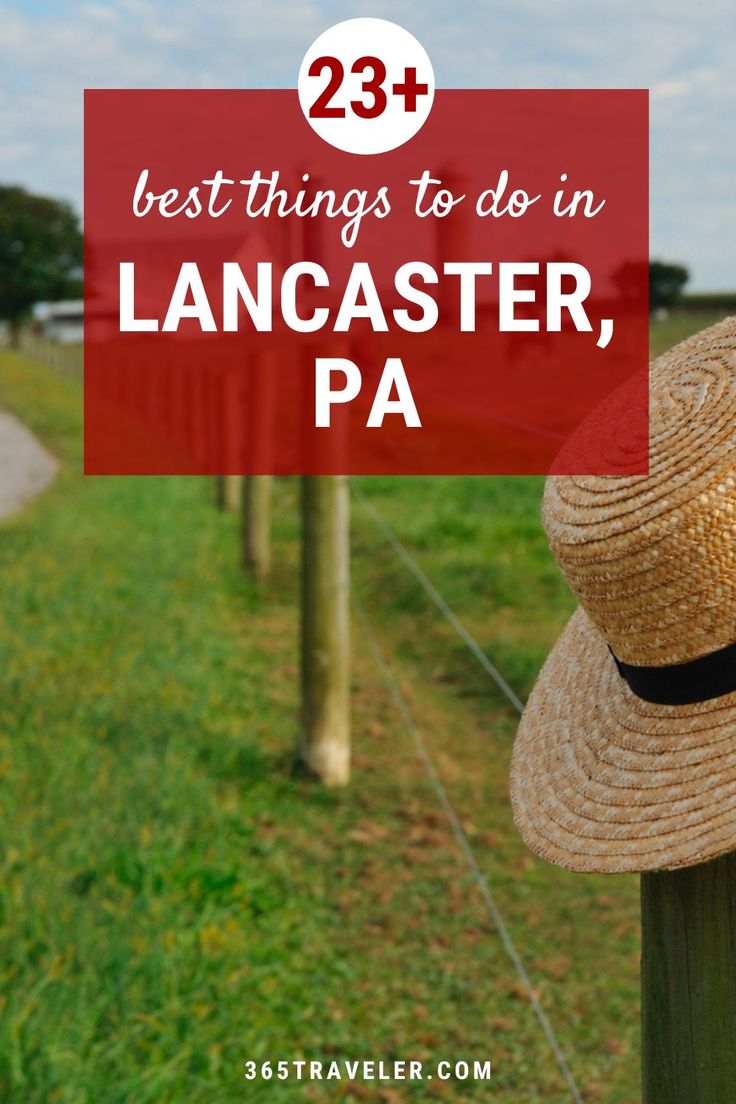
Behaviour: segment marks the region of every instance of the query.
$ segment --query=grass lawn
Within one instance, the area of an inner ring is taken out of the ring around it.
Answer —
[[[274,576],[266,592],[254,592],[239,570],[237,521],[213,509],[209,482],[194,478],[83,478],[81,474],[81,391],[79,382],[14,354],[1,354],[0,404],[18,413],[65,462],[54,488],[0,528],[1,602],[0,689],[0,1099],[9,1104],[208,1104],[314,1100],[560,1102],[567,1099],[559,1072],[483,907],[359,629],[355,626],[355,777],[344,793],[328,793],[299,774],[292,755],[297,725],[296,483],[277,484]],[[506,789],[514,714],[355,504],[354,579],[587,1100],[629,1104],[638,1097],[638,880],[571,875],[532,859],[513,830]],[[522,696],[572,605],[537,524],[540,479],[362,479],[360,483]],[[245,1082],[244,1061],[341,1058],[492,1059],[493,1084],[428,1081],[413,1084]]]
[[[684,306],[676,309],[671,312],[668,318],[653,323],[651,331],[651,343],[653,355],[658,355],[695,333],[723,319],[725,315],[723,311],[715,311],[708,309],[701,309]]]

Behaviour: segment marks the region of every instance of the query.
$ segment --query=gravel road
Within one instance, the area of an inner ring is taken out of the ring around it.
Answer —
[[[0,410],[0,517],[5,517],[18,509],[25,503],[43,491],[55,479],[59,466],[58,461],[48,453],[33,435],[12,415]]]

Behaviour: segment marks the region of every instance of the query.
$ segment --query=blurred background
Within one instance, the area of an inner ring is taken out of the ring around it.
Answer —
[[[528,854],[513,829],[507,793],[508,762],[518,708],[573,604],[548,552],[539,522],[540,478],[378,478],[353,481],[351,586],[361,612],[352,626],[352,777],[347,787],[329,789],[302,772],[295,755],[299,718],[299,481],[277,480],[271,490],[267,570],[244,572],[239,492],[200,478],[85,478],[82,474],[81,140],[83,87],[292,87],[306,46],[332,22],[356,15],[385,16],[411,29],[431,54],[438,86],[652,88],[651,345],[654,354],[736,310],[733,51],[736,15],[731,3],[600,2],[427,3],[231,2],[120,0],[104,3],[27,0],[0,4],[0,279],[0,605],[0,1099],[15,1104],[211,1104],[238,1101],[406,1100],[593,1101],[627,1104],[638,1098],[638,882],[632,877],[580,877],[546,866]],[[491,1059],[493,1082],[244,1081],[244,1062],[301,1058]],[[541,1005],[572,1073],[567,1076],[538,1016]]]

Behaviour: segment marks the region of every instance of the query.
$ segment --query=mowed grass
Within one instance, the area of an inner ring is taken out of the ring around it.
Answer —
[[[679,342],[704,329],[722,320],[725,316],[724,311],[683,306],[672,310],[666,318],[653,322],[651,329],[651,347],[653,355],[658,355],[667,350]]]
[[[214,510],[209,482],[190,478],[84,478],[81,474],[81,392],[79,384],[19,356],[0,356],[0,404],[16,411],[65,462],[52,490],[0,527],[0,811],[3,845],[0,873],[0,1099],[9,1104],[202,1104],[314,1100],[558,1102],[567,1099],[564,1084],[357,625],[354,668],[354,782],[346,792],[328,792],[300,774],[293,755],[297,732],[296,485],[279,481],[275,506],[275,570],[269,588],[256,593],[239,569],[237,520]],[[507,794],[508,760],[516,716],[385,544],[355,498],[353,578],[586,1099],[629,1104],[638,1097],[638,889],[636,879],[573,876],[529,857],[512,826]],[[359,482],[522,696],[573,604],[546,549],[538,521],[540,479],[384,479]],[[492,1083],[245,1082],[246,1059],[411,1059],[492,1059]]]

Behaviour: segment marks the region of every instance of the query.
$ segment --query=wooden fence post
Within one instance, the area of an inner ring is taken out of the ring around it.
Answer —
[[[218,508],[230,512],[239,512],[241,508],[242,492],[241,485],[242,477],[237,475],[217,475],[215,479],[215,497]]]
[[[642,874],[641,881],[642,930],[642,1104],[731,1104],[736,1098],[736,853],[701,865],[670,872]]]
[[[242,477],[238,475],[226,475],[223,477],[224,483],[224,501],[223,508],[230,512],[240,512],[242,496]]]
[[[349,521],[349,484],[346,476],[303,476],[301,482],[302,541],[301,652],[302,706],[301,756],[308,769],[328,785],[345,785],[350,779],[350,706]]]
[[[243,561],[247,571],[258,581],[263,581],[269,576],[271,559],[271,516],[272,476],[268,475],[244,476],[242,484]]]
[[[250,379],[247,465],[251,471],[267,472],[272,468],[275,430],[275,383],[279,370],[278,354],[273,350],[267,353],[259,352],[252,357]],[[271,556],[271,505],[273,476],[264,474],[245,476],[241,493],[243,563],[246,570],[258,581],[264,581],[270,572]]]

